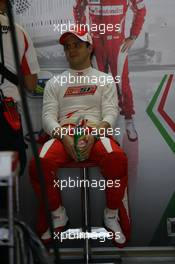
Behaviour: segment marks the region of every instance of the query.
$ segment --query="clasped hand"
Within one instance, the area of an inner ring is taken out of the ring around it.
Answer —
[[[77,154],[75,148],[74,142],[74,138],[68,135],[65,135],[62,141],[63,144],[65,149],[69,156],[77,162],[78,162]],[[94,144],[95,140],[94,136],[92,135],[86,135],[85,138],[86,144],[85,146],[81,148],[81,154],[84,159],[88,159],[92,148]]]

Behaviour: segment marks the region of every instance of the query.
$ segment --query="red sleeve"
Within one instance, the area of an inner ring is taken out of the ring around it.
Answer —
[[[146,12],[146,8],[143,0],[130,0],[131,6],[131,8],[134,14],[133,21],[130,32],[130,35],[136,36],[136,38],[139,34],[141,30],[145,20]]]
[[[24,33],[23,32],[24,40],[24,46],[25,44],[24,51],[24,56],[23,54],[21,65],[22,73],[25,75],[31,74],[31,72],[27,61],[26,54],[26,53],[28,49],[28,45],[29,47],[28,41]]]
[[[86,23],[86,21],[85,10],[88,3],[87,4],[87,0],[76,0],[76,3],[74,7],[73,8],[73,12],[74,20],[76,24],[81,24],[85,25]]]

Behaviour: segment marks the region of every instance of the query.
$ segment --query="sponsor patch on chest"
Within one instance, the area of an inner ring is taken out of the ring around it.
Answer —
[[[116,15],[114,16],[118,15],[122,15],[123,13],[124,8],[123,5],[113,5],[99,6],[91,5],[90,8],[90,13],[94,15],[100,15],[107,16]]]
[[[102,0],[88,0],[88,3],[91,4],[100,4],[100,1]]]
[[[64,97],[73,96],[81,96],[90,95],[94,95],[95,91],[96,93],[97,87],[96,85],[84,85],[82,86],[76,86],[68,87],[64,95]]]

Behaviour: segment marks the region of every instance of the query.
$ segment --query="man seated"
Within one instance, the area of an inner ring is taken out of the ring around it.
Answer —
[[[78,30],[76,31],[72,31],[66,32],[61,36],[59,41],[64,47],[65,55],[71,68],[59,75],[52,78],[47,83],[44,93],[42,119],[43,117],[43,128],[52,138],[44,144],[40,151],[40,158],[43,168],[49,203],[52,213],[54,228],[55,232],[61,232],[65,226],[68,220],[65,209],[62,205],[61,196],[58,188],[54,188],[53,182],[59,167],[71,161],[79,161],[75,147],[71,129],[75,127],[78,118],[83,117],[85,126],[91,131],[95,128],[98,132],[101,129],[108,129],[113,127],[116,121],[118,112],[117,98],[117,94],[114,81],[110,75],[99,71],[91,67],[92,39],[88,32]],[[105,227],[114,233],[113,239],[117,246],[121,247],[125,245],[129,238],[130,232],[130,222],[127,205],[124,202],[124,198],[127,188],[127,158],[125,154],[113,138],[106,133],[102,137],[89,133],[85,135],[85,145],[80,149],[84,160],[95,162],[100,168],[102,174],[106,180],[112,183],[110,187],[106,186],[106,207],[104,211],[104,219]],[[38,225],[38,230],[42,239],[44,243],[50,240],[50,234],[45,216],[39,181],[34,160],[33,158],[29,166],[29,171],[32,185],[40,203]],[[113,82],[101,84],[100,78],[105,76],[106,80],[109,78]],[[62,137],[60,132],[67,126],[67,134]],[[120,181],[119,185],[115,186],[115,181]],[[92,82],[96,76],[96,83]],[[81,76],[87,78],[77,78]],[[114,235],[118,232],[119,236]]]

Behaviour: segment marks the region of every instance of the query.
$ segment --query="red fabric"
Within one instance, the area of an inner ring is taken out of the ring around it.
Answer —
[[[27,62],[26,55],[26,54],[28,47],[28,42],[26,37],[24,33],[23,32],[24,37],[25,47],[25,49],[21,64],[21,67],[23,74],[27,75],[32,73],[31,72],[28,64]]]
[[[114,39],[106,41],[107,42],[103,41],[103,36],[101,41],[97,38],[93,38],[94,48],[94,54],[95,54],[98,67],[99,70],[104,72],[108,72],[110,66],[110,68],[113,77],[117,76],[118,74],[117,64],[118,60],[119,54],[120,45],[118,45],[118,39]],[[121,114],[122,114],[127,118],[131,118],[131,116],[135,113],[134,109],[133,98],[131,87],[129,80],[128,60],[128,56],[125,61],[122,73],[120,77],[122,85],[121,86],[121,95],[118,96],[119,101],[119,105],[121,109]]]
[[[106,203],[108,208],[114,209],[119,208],[123,217],[123,224],[127,226],[125,226],[125,230],[130,230],[129,224],[130,220],[122,201],[127,184],[127,158],[125,154],[121,148],[117,144],[113,139],[110,139],[111,146],[112,148],[112,152],[108,153],[101,140],[96,141],[91,151],[90,156],[87,162],[95,162],[100,169],[102,174],[106,180],[113,180],[120,179],[120,187],[106,187]],[[58,140],[54,140],[52,144],[48,150],[43,158],[41,158],[47,189],[47,193],[51,210],[55,210],[57,208],[62,204],[60,192],[59,192],[58,188],[54,188],[54,184],[53,181],[56,175],[57,168],[63,167],[70,163],[71,159],[67,154],[64,148],[62,143]],[[32,159],[29,166],[29,171],[31,182],[35,192],[38,197],[40,202],[40,206],[38,224],[38,232],[41,234],[47,230],[47,223],[44,212],[41,197],[39,181],[35,166],[35,161]]]
[[[111,36],[111,34],[115,35],[120,35],[121,39],[125,37],[125,19],[128,8],[130,5],[134,15],[133,21],[131,29],[131,34],[138,36],[143,26],[144,20],[146,13],[146,9],[143,0],[103,0],[97,1],[77,0],[75,7],[74,5],[73,13],[76,23],[86,24],[87,22],[85,15],[86,6],[88,5],[89,9],[89,14],[91,26],[93,24],[99,25],[100,24],[114,24],[112,25],[120,24],[123,20],[121,33],[117,33],[116,31],[109,31],[105,33]],[[99,32],[94,30],[91,32],[95,35],[99,35]],[[142,8],[138,7],[142,5]]]
[[[131,35],[138,36],[142,28],[145,19],[146,11],[145,5],[143,0],[104,0],[98,1],[77,0],[76,4],[74,7],[73,12],[76,23],[86,24],[87,22],[85,15],[86,6],[90,7],[89,8],[89,15],[90,25],[94,28],[93,24],[98,26],[101,24],[107,25],[112,24],[116,30],[115,25],[119,24],[122,31],[112,30],[105,30],[104,34],[100,33],[100,28],[99,31],[92,30],[91,35],[93,39],[94,53],[95,54],[99,70],[105,72],[109,72],[109,66],[111,71],[114,78],[118,75],[117,70],[117,63],[119,54],[119,50],[125,38],[125,23],[126,13],[130,4],[132,10],[134,14],[133,20],[130,32]],[[119,96],[119,105],[121,109],[121,113],[126,118],[130,119],[135,112],[133,104],[133,97],[131,87],[129,82],[128,63],[128,59],[127,57],[124,67],[121,78],[122,78],[121,96]],[[105,14],[104,16],[103,11]]]

